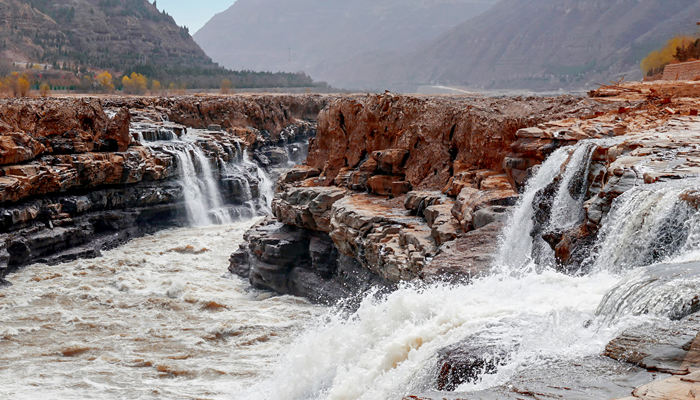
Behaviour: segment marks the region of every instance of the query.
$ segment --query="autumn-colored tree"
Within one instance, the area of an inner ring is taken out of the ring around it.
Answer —
[[[132,72],[130,76],[124,76],[122,79],[122,83],[124,92],[130,94],[142,94],[146,92],[147,88],[148,79],[144,75],[134,72]]]
[[[7,91],[11,93],[15,97],[24,97],[28,96],[30,91],[31,85],[29,79],[26,74],[21,74],[14,72],[4,79],[4,84],[3,86],[7,88]]]
[[[109,72],[105,71],[100,73],[96,76],[96,79],[102,90],[103,90],[107,92],[112,92],[115,88],[112,75]]]
[[[151,92],[154,94],[159,94],[161,91],[162,87],[160,81],[156,80],[153,80],[151,83]]]
[[[19,97],[25,97],[29,95],[31,85],[29,80],[25,75],[18,77],[17,83],[18,89],[18,93]]]
[[[700,39],[698,39],[684,47],[679,47],[676,52],[674,56],[675,59],[681,62],[693,61],[700,59]]]
[[[47,97],[50,95],[51,89],[49,85],[45,82],[44,82],[40,85],[39,89],[41,97]]]
[[[646,76],[653,75],[662,72],[665,66],[675,61],[676,61],[675,56],[679,48],[684,48],[695,42],[694,38],[686,36],[678,36],[669,40],[663,48],[652,52],[645,58],[641,61],[641,69]]]
[[[227,79],[223,79],[221,82],[220,88],[221,94],[228,94],[230,93],[232,88],[232,84],[231,80]]]

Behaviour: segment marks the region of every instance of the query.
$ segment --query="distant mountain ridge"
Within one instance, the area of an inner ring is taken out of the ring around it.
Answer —
[[[339,87],[359,87],[368,83],[361,75],[357,81],[344,79],[351,72],[376,59],[391,54],[402,54],[428,42],[463,21],[488,9],[497,0],[355,0],[351,1],[321,0],[237,0],[233,6],[212,18],[193,38],[215,61],[227,67],[237,69],[304,71],[318,80],[328,80]]]
[[[433,42],[394,64],[389,70],[397,85],[403,82],[432,82],[490,88],[521,88],[538,89],[585,88],[614,79],[641,79],[640,62],[651,51],[661,46],[674,35],[694,32],[700,13],[700,2],[696,0],[503,0],[478,18],[466,22],[449,31]]]
[[[291,66],[338,86],[359,89],[394,89],[410,91],[421,85],[440,85],[491,89],[508,88],[546,90],[585,88],[614,79],[641,79],[639,61],[675,34],[692,33],[700,16],[700,2],[696,0],[514,0],[487,1],[393,0],[347,2],[319,0],[239,0],[230,9],[216,16],[195,35],[195,39],[213,59],[227,66],[275,69]]]

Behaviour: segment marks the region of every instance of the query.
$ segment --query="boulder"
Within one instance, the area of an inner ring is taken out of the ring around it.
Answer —
[[[498,250],[500,237],[504,224],[493,223],[486,226],[459,236],[456,240],[446,243],[440,248],[438,253],[421,272],[421,278],[427,281],[441,281],[464,282],[489,273]]]
[[[436,385],[436,389],[442,391],[455,391],[457,387],[465,383],[478,383],[484,374],[495,374],[500,366],[504,365],[509,359],[508,351],[482,340],[478,338],[469,338],[447,347],[438,350],[438,373]]]
[[[495,206],[513,206],[516,204],[518,197],[517,193],[511,189],[502,190],[481,190],[470,187],[465,187],[460,193],[452,210],[452,214],[460,223],[465,231],[473,230],[474,226],[474,213],[483,208]]]
[[[345,189],[334,187],[290,187],[278,193],[272,203],[272,210],[277,219],[283,223],[310,230],[326,232],[330,232],[331,209],[334,203],[345,196],[347,192]]]

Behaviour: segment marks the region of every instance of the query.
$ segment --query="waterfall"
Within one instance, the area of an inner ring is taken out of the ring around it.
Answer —
[[[526,371],[548,370],[554,361],[563,365],[579,365],[599,356],[608,342],[629,327],[660,318],[679,318],[698,309],[700,278],[700,184],[693,180],[639,186],[620,196],[604,220],[590,258],[598,266],[585,275],[572,276],[557,272],[550,263],[552,251],[540,236],[545,232],[566,230],[584,221],[583,204],[587,199],[593,154],[602,141],[583,141],[574,146],[558,149],[542,164],[530,180],[504,231],[493,275],[476,279],[468,285],[403,285],[396,291],[382,297],[370,292],[361,302],[358,310],[349,314],[333,309],[314,326],[309,326],[295,343],[286,350],[270,380],[250,388],[243,398],[332,399],[364,399],[397,398],[427,393],[429,397],[444,398],[443,393],[434,392],[436,376],[440,371],[436,354],[448,346],[476,344],[508,355],[497,369],[457,388],[457,392],[474,392],[498,387],[506,391]],[[588,393],[593,398],[611,397],[601,387],[590,387],[598,394]]]
[[[197,159],[201,169],[201,176],[205,186],[205,192],[208,202],[208,207],[212,214],[217,224],[222,224],[231,223],[232,221],[227,209],[223,208],[223,203],[221,195],[221,191],[210,166],[210,162],[199,147],[193,145],[193,151]]]
[[[583,204],[588,186],[588,177],[590,170],[592,156],[597,146],[596,142],[592,141],[584,141],[578,145],[571,156],[561,180],[552,205],[548,230],[560,230],[572,227],[583,220],[584,215]]]
[[[241,157],[222,164],[218,172],[223,180],[235,180],[242,191],[241,198],[236,200],[243,202],[243,207],[232,204],[225,204],[217,176],[211,167],[210,161],[196,144],[191,142],[177,141],[164,145],[168,150],[176,154],[180,176],[180,181],[185,197],[185,203],[190,223],[196,226],[231,223],[233,219],[248,218],[261,214],[269,214],[272,200],[274,196],[274,184],[270,176],[257,164],[250,159],[244,150]],[[252,190],[251,185],[255,185],[256,193]],[[197,173],[196,166],[200,167]]]
[[[256,173],[259,180],[259,185],[260,196],[266,205],[270,210],[274,196],[274,184],[266,172],[256,164]]]
[[[592,265],[594,270],[609,270],[615,272],[668,260],[700,249],[700,214],[697,203],[700,187],[700,181],[693,179],[679,180],[639,186],[627,191],[615,200],[609,213],[603,222],[597,241],[589,258],[586,262]]]
[[[281,169],[266,171],[249,157],[247,150],[235,139],[217,143],[228,157],[226,161],[221,155],[213,160],[208,157],[198,143],[207,140],[212,140],[208,132],[196,129],[183,130],[187,133],[180,138],[172,128],[160,125],[168,119],[161,115],[158,123],[147,119],[132,121],[130,130],[134,139],[154,152],[163,151],[172,155],[176,161],[179,183],[182,188],[183,198],[188,221],[192,226],[202,226],[214,224],[227,224],[237,220],[271,213],[271,205],[274,195],[274,180]],[[304,160],[308,149],[308,142],[288,144],[284,146],[288,161],[285,166],[289,167]]]
[[[501,240],[501,245],[495,263],[498,268],[505,268],[511,271],[517,271],[532,265],[532,253],[534,244],[531,235],[534,225],[534,206],[536,195],[552,183],[559,174],[562,166],[570,155],[573,149],[572,147],[565,147],[557,150],[539,167],[534,177],[529,180],[525,190],[507,224]]]
[[[175,155],[177,159],[177,165],[189,222],[195,226],[211,225],[212,221],[209,214],[211,199],[217,196],[211,193],[212,190],[218,193],[218,189],[204,182],[200,179],[195,166],[191,152],[195,154],[200,158],[201,150],[192,143],[187,143],[185,146],[169,145],[165,147]],[[213,177],[209,176],[203,180],[213,182]],[[202,163],[200,162],[201,166],[208,165],[206,162]],[[206,170],[211,176],[211,169]],[[202,153],[201,157],[206,161]],[[205,174],[204,168],[202,173]]]

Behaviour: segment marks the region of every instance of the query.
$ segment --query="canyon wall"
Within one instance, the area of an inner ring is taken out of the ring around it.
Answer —
[[[538,165],[555,149],[583,138],[612,133],[614,123],[607,124],[609,132],[593,126],[589,131],[562,126],[561,132],[554,135],[538,134],[537,125],[548,127],[548,121],[578,118],[589,119],[614,107],[601,105],[586,99],[568,96],[552,98],[452,98],[397,96],[387,93],[383,95],[335,99],[319,114],[318,134],[311,142],[306,164],[293,169],[280,178],[272,208],[275,218],[266,220],[249,232],[248,241],[232,258],[231,271],[250,279],[255,286],[286,293],[303,295],[319,301],[332,301],[364,290],[372,283],[380,282],[389,287],[401,281],[422,280],[468,280],[488,271],[507,212],[515,203],[532,167]],[[357,274],[348,274],[346,270],[369,272],[371,277],[358,283]],[[335,286],[335,294],[323,289],[318,293],[306,288]]]
[[[537,194],[532,235],[550,246],[558,268],[571,274],[586,268],[584,260],[614,199],[634,186],[639,179],[648,183],[696,174],[691,155],[684,164],[661,161],[660,149],[683,151],[684,143],[699,141],[691,129],[680,142],[653,130],[679,113],[692,114],[691,105],[680,104],[671,112],[658,106],[667,102],[662,98],[608,99],[604,102],[575,97],[482,99],[398,96],[389,94],[335,99],[320,113],[317,136],[311,141],[307,161],[281,176],[272,206],[273,216],[248,232],[249,245],[243,245],[231,260],[231,271],[250,279],[255,286],[323,301],[333,301],[364,290],[379,281],[388,288],[402,281],[466,281],[489,272],[502,236],[504,223],[533,172],[554,150],[586,140],[599,140],[588,152],[576,177],[584,187],[572,187],[571,195],[580,200],[581,219],[559,230],[553,229],[549,216],[556,190],[564,175]],[[346,270],[370,272],[359,284],[357,278],[349,283]],[[642,177],[635,168],[642,156],[652,163]],[[327,287],[316,293],[313,287]],[[335,286],[335,295],[327,286]],[[568,160],[562,168],[576,161]]]
[[[226,174],[226,167],[242,160],[248,152],[257,165],[267,170],[288,164],[288,155],[281,146],[295,142],[303,142],[315,134],[315,117],[328,100],[319,96],[273,96],[213,97],[6,100],[0,103],[0,212],[0,277],[17,267],[35,262],[55,263],[79,257],[98,255],[101,249],[115,246],[137,235],[175,224],[184,224],[188,218],[186,210],[187,189],[183,184],[184,162],[189,162],[197,172],[210,171],[215,185],[225,188],[225,204],[241,204],[261,195],[256,170]]]

